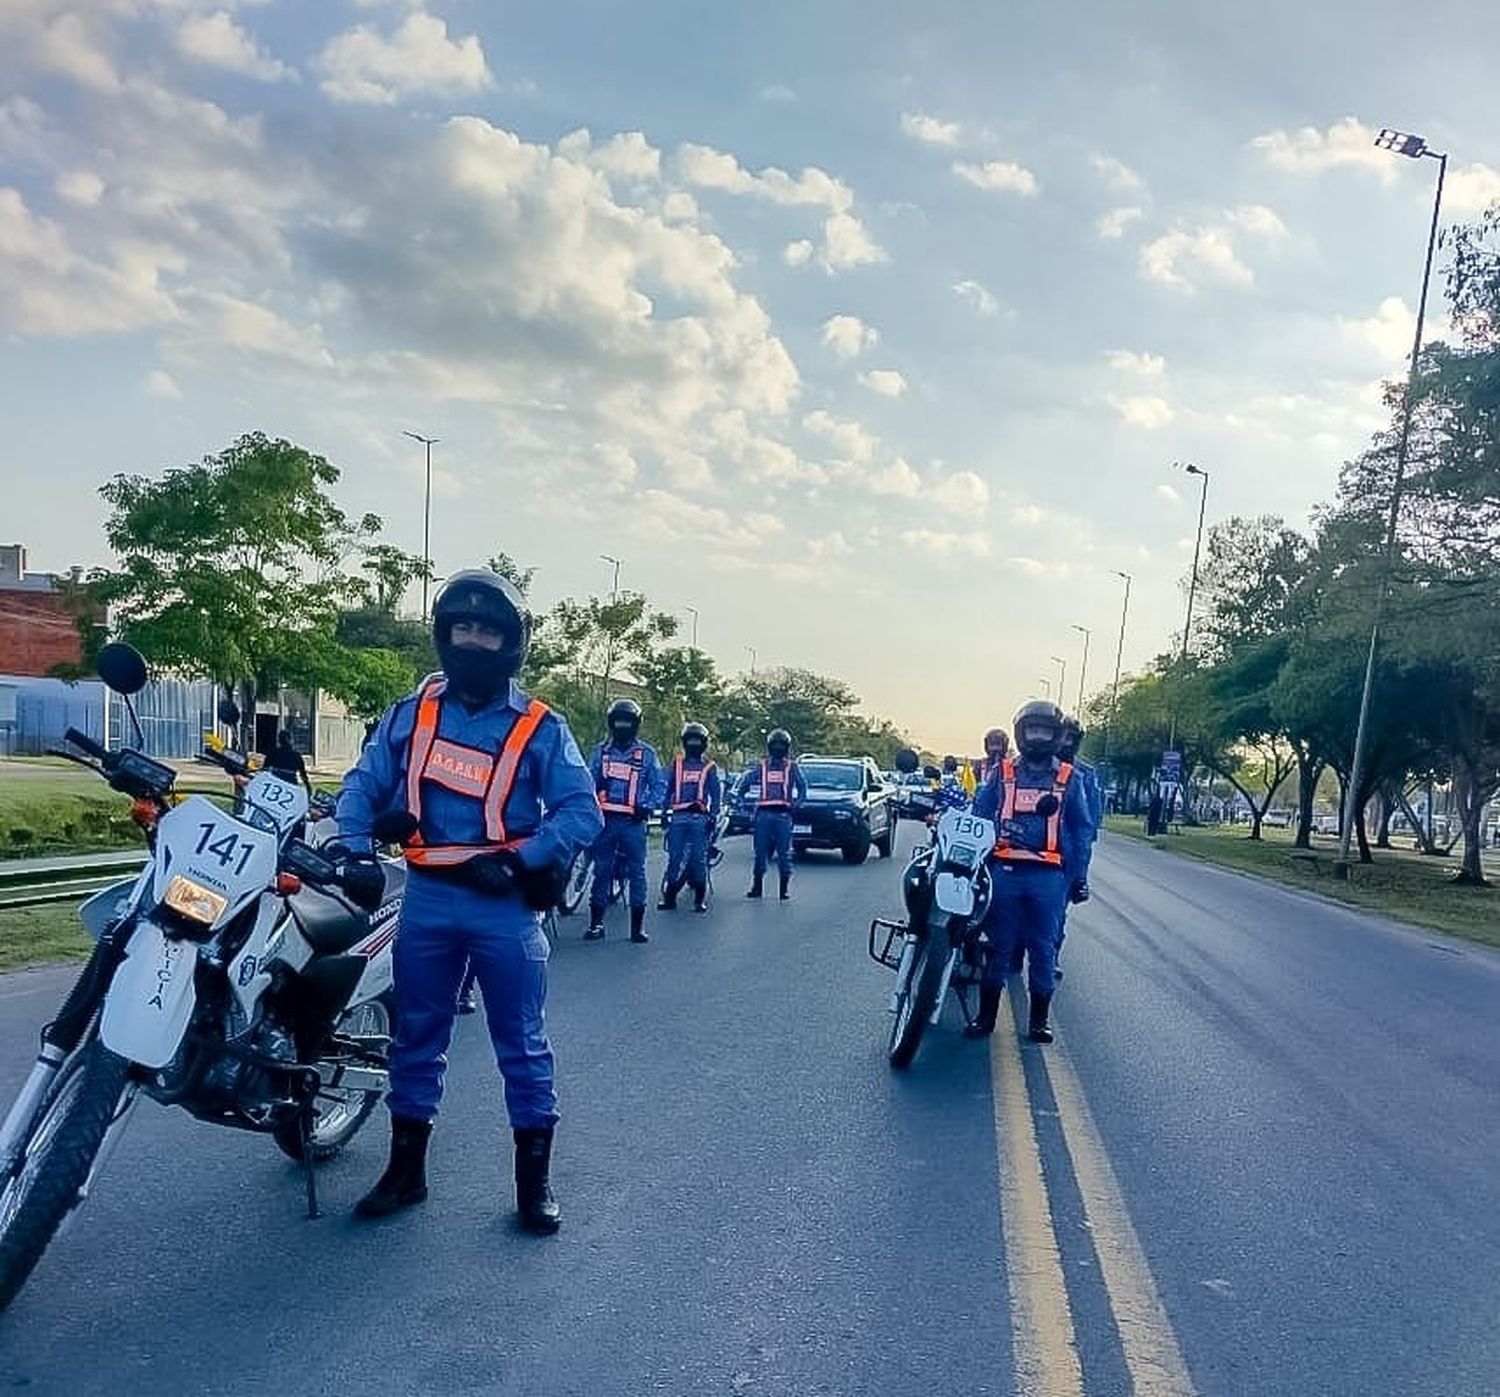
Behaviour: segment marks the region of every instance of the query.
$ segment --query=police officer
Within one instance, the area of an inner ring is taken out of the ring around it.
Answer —
[[[341,791],[337,812],[342,841],[352,853],[346,877],[370,882],[366,897],[384,880],[371,843],[377,818],[406,812],[413,829],[404,843],[409,870],[394,948],[395,1029],[390,1062],[391,1155],[385,1173],[355,1209],[362,1218],[382,1217],[426,1199],[425,1158],[439,1104],[459,989],[468,964],[477,972],[515,1141],[515,1192],[523,1226],[541,1233],[556,1232],[561,1214],[548,1181],[554,1129],[558,1117],[552,1055],[544,1024],[548,944],[538,922],[574,852],[594,838],[602,822],[587,768],[565,721],[515,683],[529,646],[531,619],[522,597],[510,583],[489,570],[473,569],[450,575],[434,603],[434,641],[443,669],[388,711]]]
[[[980,766],[979,781],[981,785],[989,779],[1007,754],[1009,749],[1009,736],[1002,728],[992,728],[986,732],[983,739],[984,755]]]
[[[792,738],[784,728],[771,731],[767,739],[767,756],[743,773],[735,793],[741,797],[758,784],[758,794],[753,833],[753,879],[746,896],[757,899],[763,897],[763,880],[772,853],[778,863],[780,900],[788,900],[791,873],[793,814],[806,798],[806,784],[798,765],[790,756]]]
[[[692,887],[695,913],[706,912],[708,853],[710,837],[718,818],[723,789],[716,763],[706,757],[710,733],[702,723],[690,722],[683,727],[680,737],[682,751],[668,772],[663,820],[667,835],[668,862],[662,899],[657,910],[675,910],[677,897],[684,885]]]
[[[605,717],[611,737],[597,746],[590,762],[600,808],[604,816],[604,827],[593,845],[594,878],[592,883],[590,924],[584,939],[603,939],[605,917],[616,875],[623,874],[628,881],[631,941],[642,945],[650,939],[644,929],[647,892],[646,872],[647,822],[663,798],[665,784],[659,759],[653,747],[638,738],[643,713],[638,703],[629,699],[615,700]]]
[[[1092,847],[1092,826],[1083,789],[1071,766],[1058,757],[1063,721],[1061,710],[1047,701],[1027,703],[1016,716],[1014,730],[1018,758],[1005,757],[975,797],[974,814],[997,821],[997,841],[991,856],[993,894],[984,925],[993,943],[981,989],[978,1019],[965,1031],[976,1037],[992,1034],[1015,944],[1024,944],[1030,988],[1029,1037],[1037,1043],[1054,1041],[1048,1018],[1055,982],[1055,955],[1064,911],[1069,902],[1087,898],[1087,876]]]
[[[966,809],[972,801],[972,793],[964,788],[960,772],[959,760],[956,756],[948,755],[943,758],[939,787],[937,794],[939,805],[945,809],[953,808]]]

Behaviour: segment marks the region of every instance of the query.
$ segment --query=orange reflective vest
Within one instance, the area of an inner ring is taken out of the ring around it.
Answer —
[[[1058,808],[1046,821],[1046,845],[1040,850],[1013,845],[1002,832],[992,851],[996,859],[1017,863],[1038,863],[1059,868],[1063,863],[1060,845],[1060,835],[1063,804],[1066,788],[1074,769],[1071,763],[1059,763],[1052,787],[1018,789],[1016,779],[1014,758],[1007,757],[999,764],[1002,793],[999,820],[1002,826],[1020,814],[1034,814],[1042,797],[1050,792],[1057,798]]]
[[[677,813],[691,811],[695,807],[707,812],[709,802],[706,788],[709,775],[715,768],[715,762],[705,760],[701,766],[690,769],[686,767],[685,756],[678,755],[674,764],[672,811]],[[687,789],[690,784],[694,793],[688,796]]]
[[[532,700],[525,712],[518,716],[497,755],[445,739],[437,735],[446,681],[440,677],[429,681],[420,691],[407,768],[406,785],[407,808],[420,825],[404,848],[407,861],[420,867],[449,867],[501,849],[514,847],[518,840],[508,839],[503,816],[524,752],[550,709],[539,700]],[[474,845],[427,845],[420,833],[422,783],[430,782],[483,803],[486,843]]]
[[[627,758],[615,757],[613,746],[606,746],[601,758],[601,774],[597,797],[602,812],[635,816],[641,770],[644,759],[644,748],[638,744],[631,748]],[[612,797],[612,788],[623,783],[625,790],[623,797]]]
[[[791,805],[792,777],[794,763],[789,760],[780,768],[772,768],[768,759],[762,758],[760,764],[760,793],[757,805],[758,809],[789,809]]]

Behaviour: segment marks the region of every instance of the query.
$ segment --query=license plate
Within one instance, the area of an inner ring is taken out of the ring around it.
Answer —
[[[793,831],[794,835],[809,835],[813,832],[810,824],[798,824],[793,826]]]

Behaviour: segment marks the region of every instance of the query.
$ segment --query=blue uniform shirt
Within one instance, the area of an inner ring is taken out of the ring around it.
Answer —
[[[1062,869],[1070,885],[1087,881],[1094,832],[1083,784],[1076,773],[1063,790],[1059,845],[1063,860]],[[1015,763],[1017,789],[1053,789],[1058,762],[1052,758],[1041,764],[1031,764],[1022,759]],[[977,816],[997,821],[1001,804],[1001,769],[998,764],[974,798],[973,813]],[[1045,845],[1045,818],[1039,815],[1018,813],[1015,818],[1024,834],[1014,842],[1040,849]]]
[[[617,761],[627,759],[634,750],[641,749],[641,760],[635,802],[637,812],[646,813],[659,809],[663,802],[667,782],[657,754],[650,744],[636,740],[622,748],[609,741],[599,743],[594,750],[590,763],[594,790],[602,792],[604,787],[603,760],[608,750]],[[617,788],[609,794],[622,802],[627,792],[623,783],[616,783]]]
[[[1076,774],[1082,783],[1093,831],[1093,836],[1096,840],[1103,820],[1103,799],[1096,769],[1093,765],[1074,759],[1074,765]]]
[[[684,777],[694,781],[698,796],[707,806],[710,820],[717,820],[722,798],[722,787],[717,762],[710,771],[705,781],[699,775],[707,759],[695,765],[690,759],[684,758]],[[671,813],[673,803],[677,799],[676,780],[677,765],[675,761],[666,771],[664,806],[667,813]],[[701,786],[695,784],[701,780]]]
[[[794,811],[806,800],[807,786],[799,765],[791,759],[766,758],[770,768],[777,770],[789,765],[791,769],[790,794],[790,807]],[[744,797],[752,787],[759,788],[761,765],[758,760],[748,767],[739,780],[734,793],[737,797]]]
[[[525,750],[504,813],[507,836],[524,839],[517,852],[528,867],[563,866],[603,828],[593,782],[576,743],[564,720],[554,711],[543,720]],[[346,777],[336,805],[340,839],[353,851],[368,851],[372,846],[372,829],[377,815],[406,808],[407,766],[419,695],[404,697],[386,713],[362,754],[358,764]],[[513,680],[507,694],[472,712],[455,697],[442,699],[437,734],[445,739],[497,755],[514,724],[529,705],[529,698]],[[428,843],[481,844],[486,842],[483,802],[428,781],[422,788],[422,826]]]

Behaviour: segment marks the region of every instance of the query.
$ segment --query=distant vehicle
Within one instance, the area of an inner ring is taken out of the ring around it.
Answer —
[[[1337,835],[1340,831],[1340,817],[1338,813],[1325,813],[1316,814],[1313,818],[1313,831],[1320,834],[1331,835]]]
[[[1272,828],[1287,828],[1291,826],[1294,818],[1293,812],[1287,809],[1273,809],[1267,811],[1263,819],[1263,825]]]
[[[795,814],[793,839],[794,849],[838,849],[847,863],[863,864],[873,846],[882,857],[891,857],[898,817],[894,794],[871,758],[804,755],[796,759],[808,787],[807,798]],[[758,779],[753,779],[743,796],[730,796],[726,835],[745,834],[752,829],[759,792]]]

